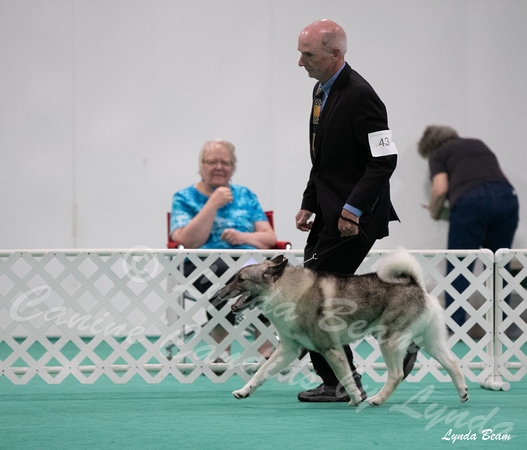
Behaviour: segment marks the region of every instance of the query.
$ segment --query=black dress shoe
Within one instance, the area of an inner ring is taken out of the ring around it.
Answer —
[[[329,386],[322,384],[316,388],[298,393],[298,400],[302,402],[349,402],[350,398],[346,391],[339,386],[339,390],[334,386]]]

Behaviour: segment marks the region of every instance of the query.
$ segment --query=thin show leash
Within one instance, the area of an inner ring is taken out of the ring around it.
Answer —
[[[359,231],[358,235],[348,236],[339,242],[331,247],[320,252],[320,255],[317,255],[317,252],[313,253],[312,257],[307,260],[303,262],[303,265],[313,260],[318,260],[320,256],[331,251],[347,242],[349,240],[359,236],[364,239],[367,239],[367,235],[358,223],[351,219],[344,217],[341,213],[340,218],[357,226]]]

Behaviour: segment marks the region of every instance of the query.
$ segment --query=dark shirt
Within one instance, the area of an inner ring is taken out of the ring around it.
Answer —
[[[497,181],[508,182],[501,169],[497,159],[493,152],[481,141],[476,139],[459,138],[448,142],[433,152],[429,161],[431,176],[432,178],[439,173],[447,172],[449,187],[448,196],[451,208],[459,198],[475,187],[484,183]]]

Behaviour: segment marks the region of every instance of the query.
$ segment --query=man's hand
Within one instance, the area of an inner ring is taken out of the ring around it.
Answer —
[[[296,228],[301,231],[310,231],[313,225],[313,221],[309,222],[308,223],[309,220],[313,214],[312,212],[305,210],[300,210],[297,214],[295,219],[296,221]]]
[[[340,232],[340,237],[345,237],[357,235],[359,231],[358,227],[359,219],[357,216],[345,209],[342,209],[341,216],[352,221],[356,223],[356,224],[343,219],[339,218],[338,224],[338,228]]]

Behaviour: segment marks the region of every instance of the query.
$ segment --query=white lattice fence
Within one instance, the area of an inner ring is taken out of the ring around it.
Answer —
[[[169,332],[165,322],[164,315],[169,298],[164,285],[159,281],[168,278],[170,268],[168,259],[155,253],[117,252],[51,252],[43,253],[15,252],[0,259],[1,269],[0,288],[4,300],[0,312],[0,321],[3,332],[2,343],[2,373],[16,383],[25,383],[37,373],[49,383],[58,383],[71,374],[84,383],[91,383],[104,374],[117,383],[123,383],[137,373],[150,382],[160,381],[169,372],[159,352],[158,340]]]
[[[267,341],[277,345],[273,327],[263,322],[257,310],[247,312],[235,326],[225,319],[231,305],[217,309],[208,300],[241,266],[284,253],[294,266],[302,263],[303,251],[235,251],[209,252],[194,250],[155,251],[140,247],[131,250],[18,252],[0,252],[0,374],[19,384],[25,383],[37,374],[50,383],[59,383],[70,374],[84,383],[91,383],[104,374],[117,383],[125,383],[136,374],[155,384],[170,374],[182,382],[191,382],[202,374],[221,383],[236,373],[246,380],[264,359],[257,349]],[[455,299],[447,313],[461,307],[467,311],[467,321],[461,327],[451,320],[446,321],[453,332],[449,342],[461,359],[464,373],[472,380],[485,379],[498,370],[492,356],[494,332],[492,308],[493,304],[494,258],[489,251],[459,252],[431,252],[414,252],[426,272],[429,291],[438,297],[448,289]],[[385,380],[384,365],[377,345],[373,338],[354,345],[357,366],[378,381]],[[295,363],[289,372],[280,376],[284,382],[299,383],[315,380],[307,357]],[[419,380],[429,372],[442,381],[449,379],[436,363],[420,353],[415,370],[408,381]],[[452,291],[451,280],[461,272],[470,280],[470,287],[462,295]],[[361,273],[370,271],[383,252],[372,252],[360,268]],[[218,324],[229,333],[219,344],[209,334]],[[522,342],[511,346],[513,356],[522,361],[521,345],[525,342],[525,331]],[[454,271],[445,277],[444,264],[447,258],[454,264]],[[524,374],[525,363],[522,369],[507,378],[518,379]],[[480,266],[473,275],[469,267],[475,260]],[[219,264],[225,266],[222,274],[215,270]],[[204,292],[203,275],[209,282]],[[499,367],[510,363],[503,358]],[[474,337],[476,327],[482,336]],[[479,304],[472,301],[474,296],[479,297]]]
[[[258,261],[274,256],[277,252],[231,252],[213,253],[145,250],[141,248],[128,251],[5,252],[0,255],[0,329],[0,375],[6,375],[13,383],[24,384],[37,374],[50,383],[59,383],[70,373],[83,383],[91,383],[104,374],[117,383],[124,383],[137,374],[149,382],[159,382],[169,374],[184,382],[191,382],[202,373],[218,383],[237,373],[248,379],[248,373],[261,363],[261,358],[238,327],[233,328],[225,319],[228,304],[220,312],[209,305],[207,298],[247,262]],[[253,313],[244,319],[245,323],[255,322],[262,330],[259,342],[266,338],[277,344],[272,328],[265,327]],[[217,345],[207,333],[219,322],[230,333],[226,340]],[[228,262],[229,267],[219,280],[208,268],[219,256]],[[192,284],[202,274],[208,276],[213,284],[208,293],[201,295]],[[196,321],[195,314],[205,309],[211,312],[213,319],[202,326]],[[180,271],[187,256],[197,267],[187,278]],[[235,340],[243,346],[236,355],[225,355],[226,347]],[[181,300],[182,294],[188,292],[197,300],[188,311]],[[166,346],[171,341],[177,348],[171,361],[166,358]],[[172,311],[177,317],[176,323],[167,324],[167,311]],[[225,363],[215,363],[216,356],[224,356]],[[312,376],[303,363],[303,376]],[[288,257],[294,264],[296,256],[289,251]],[[188,336],[184,333],[189,327],[196,332]]]
[[[500,383],[503,378],[510,381],[519,381],[527,372],[527,359],[525,353],[527,346],[527,250],[499,250],[496,254],[496,265],[495,328],[497,336],[494,352],[496,356],[495,366],[495,380]]]

